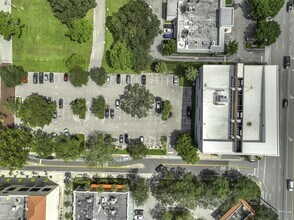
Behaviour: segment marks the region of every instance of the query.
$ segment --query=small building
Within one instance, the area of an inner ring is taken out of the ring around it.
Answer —
[[[255,155],[278,156],[279,152],[279,81],[278,66],[272,65],[245,65],[240,63],[235,65],[203,65],[199,71],[199,76],[196,82],[195,119],[195,136],[198,147],[202,153],[207,154],[232,155]]]
[[[238,204],[237,204],[230,209],[227,213],[220,218],[220,220],[245,220],[250,218],[248,217],[251,217],[255,215],[255,210],[244,200],[240,199]]]

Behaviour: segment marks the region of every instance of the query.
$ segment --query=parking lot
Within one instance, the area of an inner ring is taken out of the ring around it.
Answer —
[[[63,108],[57,108],[57,118],[52,120],[51,124],[44,127],[44,131],[60,133],[67,127],[71,133],[82,133],[87,135],[96,130],[103,131],[113,135],[113,137],[118,139],[119,135],[127,133],[131,140],[143,135],[145,144],[151,148],[159,145],[160,141],[160,136],[166,136],[170,138],[171,133],[176,130],[190,131],[191,125],[191,120],[186,118],[186,106],[191,105],[191,88],[184,89],[176,85],[173,85],[173,75],[151,74],[146,74],[147,78],[147,82],[146,86],[155,97],[159,96],[164,100],[169,99],[173,105],[172,113],[172,117],[165,122],[161,120],[161,116],[152,109],[149,112],[147,117],[139,119],[130,116],[120,109],[115,109],[115,100],[119,98],[123,93],[126,85],[126,75],[121,74],[121,84],[116,84],[116,75],[110,75],[110,81],[101,87],[97,86],[90,78],[88,84],[80,88],[73,87],[70,82],[64,82],[63,77],[64,73],[54,73],[54,82],[45,81],[43,84],[33,84],[33,73],[29,72],[28,83],[21,86],[16,86],[16,96],[24,99],[33,93],[37,93],[49,97],[58,102],[61,97],[63,100]],[[92,98],[99,95],[103,95],[109,108],[114,109],[115,119],[98,119],[89,111]],[[82,120],[73,115],[69,103],[77,98],[85,98],[87,101],[87,109],[86,118]],[[141,75],[131,75],[131,83],[141,83]],[[20,119],[15,119],[15,123],[20,123]]]

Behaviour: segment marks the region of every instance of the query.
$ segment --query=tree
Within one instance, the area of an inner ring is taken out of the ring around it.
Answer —
[[[69,136],[62,134],[56,138],[56,144],[55,153],[57,158],[64,159],[65,161],[70,160],[75,160],[79,158],[84,151],[85,150],[83,142],[76,136]]]
[[[66,66],[69,70],[73,69],[77,66],[82,68],[85,67],[85,59],[80,55],[76,53],[72,53],[70,57],[66,60],[65,64]]]
[[[265,19],[269,17],[275,17],[283,6],[285,2],[285,0],[249,0],[248,3],[249,3],[249,7],[251,11],[251,15],[255,20],[260,21]]]
[[[83,70],[83,68],[79,66],[75,66],[74,68],[69,71],[69,80],[74,87],[81,87],[83,85],[87,85],[88,79],[89,74],[88,71]]]
[[[126,98],[122,99],[121,105],[121,109],[132,116],[133,117],[137,116],[139,118],[146,117],[149,110],[153,108],[154,100],[154,96],[147,90],[145,86],[135,83],[134,85],[130,85],[126,88],[125,93],[125,97]]]
[[[69,37],[72,41],[76,41],[80,43],[87,42],[92,36],[93,26],[88,20],[84,19],[75,19],[72,24],[69,28],[65,35]]]
[[[48,101],[47,98],[36,93],[33,93],[33,94],[27,97],[21,105],[18,112],[18,115],[24,124],[28,125],[31,127],[45,127],[43,126],[48,125],[51,123],[54,112],[56,109],[56,101]]]
[[[18,111],[20,107],[21,103],[22,102],[17,101],[19,100],[14,97],[9,97],[4,103],[5,109],[9,112],[13,114],[16,114]]]
[[[148,199],[149,195],[149,186],[147,184],[146,179],[142,178],[137,178],[134,183],[132,183],[131,189],[131,193],[134,200],[137,206],[140,206],[145,204],[147,199]]]
[[[225,54],[228,55],[232,55],[237,53],[238,49],[238,42],[235,40],[231,41],[229,41],[227,45],[225,47]]]
[[[127,47],[126,43],[122,43],[119,41],[113,43],[112,47],[109,52],[109,61],[112,67],[116,69],[123,70],[125,70],[132,67],[132,58],[133,56],[132,51],[131,49]]]
[[[55,147],[55,143],[54,139],[52,139],[51,135],[50,135],[46,132],[45,132],[40,129],[39,129],[33,133],[33,137],[32,141],[30,145],[31,149],[31,151],[35,152],[41,158],[46,158],[50,157],[54,153]]]
[[[188,67],[185,71],[185,76],[187,80],[191,81],[195,81],[198,77],[198,69],[196,67],[192,66],[188,66]]]
[[[255,211],[255,216],[252,218],[255,220],[278,220],[279,218],[278,214],[272,209],[271,208],[266,206],[262,204],[258,204],[258,205],[253,207]]]
[[[102,166],[112,160],[112,153],[113,155],[115,151],[115,147],[112,143],[111,135],[102,133],[96,131],[89,135],[86,145],[86,150],[84,156],[85,156],[85,160],[88,166],[91,167],[96,167],[100,165]]]
[[[99,86],[103,86],[101,85],[105,84],[106,80],[107,74],[106,70],[102,67],[98,68],[100,67],[95,67],[91,69],[89,74],[90,74],[91,79]]]
[[[170,39],[166,41],[162,44],[162,54],[165,55],[171,55],[176,53],[177,51],[177,43],[175,39]]]
[[[243,199],[247,201],[254,200],[252,199],[257,199],[261,196],[261,192],[259,187],[254,181],[243,175],[241,177],[237,179],[236,183],[233,190],[233,194],[236,199],[236,201],[239,199]]]
[[[2,152],[0,155],[0,166],[8,168],[10,170],[21,169],[25,164],[27,162],[30,150],[30,144],[32,140],[32,137],[31,132],[29,129],[22,127],[4,127],[0,132],[0,152]]]
[[[162,120],[165,121],[170,117],[171,109],[172,111],[172,106],[170,100],[165,100],[163,103],[162,116]]]
[[[149,69],[147,68],[151,65],[152,61],[148,51],[143,48],[144,47],[139,46],[133,50],[133,70],[138,73],[139,73],[144,70]]]
[[[132,158],[132,159],[136,160],[137,159],[141,159],[147,155],[148,150],[146,146],[140,141],[135,141],[131,143],[127,148],[128,153],[129,153]]]
[[[254,36],[256,43],[260,46],[268,46],[274,43],[276,43],[275,42],[281,33],[280,26],[276,21],[272,20],[273,21],[265,22],[267,21],[262,21],[258,23],[257,27],[254,32]]]
[[[87,13],[91,8],[95,8],[97,4],[96,4],[95,0],[48,0],[56,17],[63,23],[69,26],[72,24],[75,19],[80,19],[85,17]]]
[[[192,214],[189,210],[185,209],[176,209],[174,210],[166,211],[161,214],[160,219],[161,220],[194,220],[194,218]]]
[[[167,66],[165,62],[157,62],[155,68],[155,72],[158,73],[166,73],[168,69],[167,70]]]
[[[73,213],[71,212],[66,212],[65,215],[65,219],[70,220],[73,218]]]
[[[5,40],[9,40],[13,35],[17,36],[18,38],[20,37],[22,33],[22,29],[24,26],[21,22],[19,18],[16,18],[12,16],[13,15],[8,12],[0,11],[0,35],[2,35]]]
[[[85,119],[87,109],[86,104],[86,99],[84,98],[79,98],[81,99],[76,99],[70,103],[71,107],[72,110],[74,115],[78,115],[80,119]]]
[[[106,106],[106,103],[104,97],[100,95],[101,96],[95,97],[97,98],[92,98],[91,112],[97,117],[100,119],[104,119],[104,115]]]
[[[2,79],[7,87],[14,87],[21,84],[23,79],[25,79],[28,75],[28,73],[24,71],[23,67],[21,66],[11,65],[13,66],[5,67],[0,67],[0,75]]]
[[[185,162],[195,164],[199,159],[198,150],[196,147],[195,143],[191,137],[191,136],[185,133],[180,133],[176,141],[175,148],[178,153],[182,158]]]

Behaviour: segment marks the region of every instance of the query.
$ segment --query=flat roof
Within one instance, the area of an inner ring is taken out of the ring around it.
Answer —
[[[27,204],[27,196],[0,196],[0,219],[11,220],[27,218],[27,212],[24,208]]]
[[[167,9],[166,20],[170,21],[176,18],[177,16],[177,8],[178,0],[167,0]]]
[[[234,24],[234,9],[230,7],[224,7],[220,8],[220,26],[223,27],[232,27]]]

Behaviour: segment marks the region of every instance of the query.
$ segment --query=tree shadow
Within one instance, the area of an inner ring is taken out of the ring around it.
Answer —
[[[228,180],[229,182],[230,187],[232,188],[236,182],[242,175],[243,174],[239,173],[241,172],[235,169],[231,169],[226,171],[225,171],[222,176]]]
[[[175,130],[171,132],[170,137],[170,142],[171,146],[174,146],[176,142],[178,135],[183,131],[179,130]]]
[[[199,174],[198,176],[200,179],[204,181],[207,180],[211,179],[211,178],[219,175],[219,173],[213,170],[209,169],[203,169]]]
[[[167,210],[166,207],[159,203],[157,203],[154,207],[154,208],[150,210],[150,215],[151,215],[153,219],[160,219],[162,214],[163,213]]]

